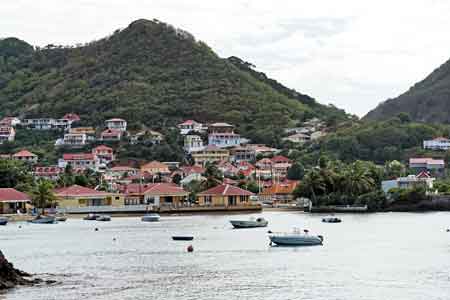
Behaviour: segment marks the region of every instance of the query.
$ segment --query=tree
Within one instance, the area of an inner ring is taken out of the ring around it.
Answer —
[[[397,115],[397,116],[401,122],[402,123],[407,123],[411,122],[411,118],[409,114],[405,112],[402,112]]]
[[[19,186],[24,187],[32,185],[33,179],[31,174],[29,170],[29,166],[26,165],[21,162],[12,160],[0,160],[0,187],[5,188],[15,188]],[[26,189],[21,188],[20,190],[25,191]]]
[[[287,178],[291,180],[301,180],[304,176],[305,171],[303,165],[300,163],[296,162],[289,168],[287,174]]]
[[[177,174],[174,175],[172,179],[172,183],[179,185],[182,179],[181,175],[177,173]]]
[[[221,171],[218,169],[216,165],[207,163],[205,171],[206,172],[202,175],[207,179],[202,184],[205,190],[216,186],[222,183],[223,179],[223,175]]]
[[[43,212],[45,208],[46,207],[52,204],[56,199],[56,198],[52,191],[54,187],[52,183],[50,181],[46,180],[40,180],[35,187],[32,193],[33,197],[32,196],[33,203],[37,208],[41,208]]]

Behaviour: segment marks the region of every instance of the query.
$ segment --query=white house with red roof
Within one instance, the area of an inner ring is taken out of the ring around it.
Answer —
[[[117,129],[110,128],[105,130],[101,133],[101,137],[100,137],[102,141],[109,141],[116,142],[121,140],[122,136],[124,131]]]
[[[114,161],[115,157],[114,154],[114,150],[110,147],[103,145],[102,145],[95,147],[92,151],[92,152],[98,159],[100,164],[107,164],[113,161]]]
[[[38,156],[35,154],[25,149],[24,149],[12,155],[12,159],[21,161],[29,163],[37,163],[38,159]]]
[[[195,121],[196,120],[187,120],[182,123],[178,124],[177,126],[180,130],[180,134],[185,135],[189,134],[192,131],[199,132],[203,132],[205,129],[203,124]]]
[[[127,130],[127,124],[126,120],[119,118],[113,118],[105,121],[105,124],[108,129],[118,130],[124,132]]]
[[[31,198],[26,194],[16,190],[12,188],[0,188],[0,214],[15,214],[19,211],[24,212],[26,211],[26,205],[31,203]]]
[[[0,144],[2,144],[5,142],[13,142],[15,139],[15,135],[16,135],[14,127],[10,126],[4,126],[0,125]]]
[[[99,159],[92,153],[67,153],[63,154],[63,158],[59,160],[58,165],[61,168],[65,168],[68,164],[75,170],[82,170],[91,169],[97,171],[99,168]]]
[[[237,206],[248,206],[252,205],[250,197],[255,195],[251,192],[235,186],[226,184],[222,184],[197,194],[197,200],[200,206],[206,206],[230,207]]]
[[[446,151],[450,149],[450,139],[443,137],[438,137],[431,140],[424,140],[423,143],[423,147],[424,149],[435,150],[439,150]]]

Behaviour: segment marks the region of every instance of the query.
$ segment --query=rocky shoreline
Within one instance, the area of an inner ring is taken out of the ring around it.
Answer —
[[[44,283],[54,283],[49,281],[45,281],[41,279],[36,278],[32,278],[32,275],[23,271],[14,268],[13,264],[8,261],[0,250],[0,290],[4,290],[16,287],[17,286],[29,286]]]

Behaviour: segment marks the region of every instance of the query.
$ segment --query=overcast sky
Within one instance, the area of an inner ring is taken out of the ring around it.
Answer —
[[[277,0],[123,0],[119,1],[111,0],[1,0],[0,11],[0,37],[16,36],[34,45],[44,46],[50,43],[68,45],[86,42],[103,37],[118,28],[123,28],[137,18],[158,19],[191,32],[197,39],[207,42],[222,58],[234,55],[253,63],[256,67],[289,87],[308,94],[323,103],[332,103],[354,114],[363,115],[382,101],[400,94],[450,58],[450,0],[379,0],[375,1],[359,0]]]

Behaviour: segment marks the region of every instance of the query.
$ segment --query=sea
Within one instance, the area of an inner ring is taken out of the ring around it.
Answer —
[[[343,223],[333,224],[320,222],[324,215],[290,211],[268,211],[258,214],[224,214],[162,216],[160,222],[150,223],[142,222],[139,217],[113,217],[110,222],[85,221],[81,219],[72,219],[56,224],[11,223],[0,227],[0,249],[15,266],[40,278],[58,281],[54,284],[22,287],[0,293],[0,300],[72,300],[181,299],[228,300],[235,299],[268,300],[310,299],[345,300],[450,300],[450,231],[450,212],[412,213],[339,214]],[[323,246],[301,247],[275,247],[269,245],[268,230],[281,232],[290,231],[295,228],[308,229],[310,233],[324,235]],[[233,229],[228,220],[247,219],[261,216],[270,221],[267,228]],[[193,235],[194,241],[172,241],[172,235]],[[194,252],[186,251],[189,245],[193,246]]]

